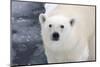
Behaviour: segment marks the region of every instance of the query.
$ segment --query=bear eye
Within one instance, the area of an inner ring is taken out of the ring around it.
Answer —
[[[52,26],[50,23],[49,25],[50,29]]]
[[[64,25],[59,26],[63,29],[64,27]]]

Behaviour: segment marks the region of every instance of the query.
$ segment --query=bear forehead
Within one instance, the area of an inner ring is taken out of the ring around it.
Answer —
[[[52,16],[47,18],[47,22],[50,23],[54,23],[61,24],[69,22],[71,19],[65,16],[61,15],[55,15],[57,16]]]

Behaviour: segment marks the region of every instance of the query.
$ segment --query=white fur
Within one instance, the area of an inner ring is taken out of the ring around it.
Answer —
[[[94,7],[92,10],[92,8],[82,7],[81,8],[76,6],[77,7],[75,7],[71,5],[66,6],[63,5],[59,6],[57,7],[59,8],[55,8],[54,12],[52,12],[47,15],[41,14],[39,17],[39,18],[41,25],[41,33],[44,45],[45,51],[45,53],[47,57],[48,63],[53,63],[66,62],[83,61],[87,61],[89,56],[89,51],[88,47],[89,41],[90,36],[93,36],[95,31],[94,26],[95,26],[94,15],[94,14],[91,15],[93,16],[93,17],[90,16],[88,16],[92,14],[91,13],[95,13],[94,11]],[[60,35],[60,37],[59,41],[52,41],[51,38],[53,32],[57,31]],[[73,17],[75,20],[75,22],[73,26],[70,25],[70,21]],[[62,29],[61,30],[60,25],[64,25],[64,29]],[[52,24],[52,27],[50,28],[49,29],[49,24]],[[43,22],[43,17],[46,20],[44,21]],[[74,13],[70,13],[70,11],[72,12]],[[85,13],[83,14],[82,14],[80,13]],[[74,10],[77,9],[76,11]],[[86,14],[87,15],[83,15],[85,14]],[[90,14],[88,14],[89,12]],[[93,11],[90,11],[91,10]]]

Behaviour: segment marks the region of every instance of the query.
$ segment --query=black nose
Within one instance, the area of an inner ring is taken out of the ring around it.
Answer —
[[[52,40],[56,41],[59,40],[59,33],[58,32],[54,32],[52,35]]]

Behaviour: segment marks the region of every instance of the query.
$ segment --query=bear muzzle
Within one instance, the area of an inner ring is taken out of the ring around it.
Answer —
[[[54,32],[52,35],[52,40],[54,41],[58,41],[60,36],[58,32]]]

